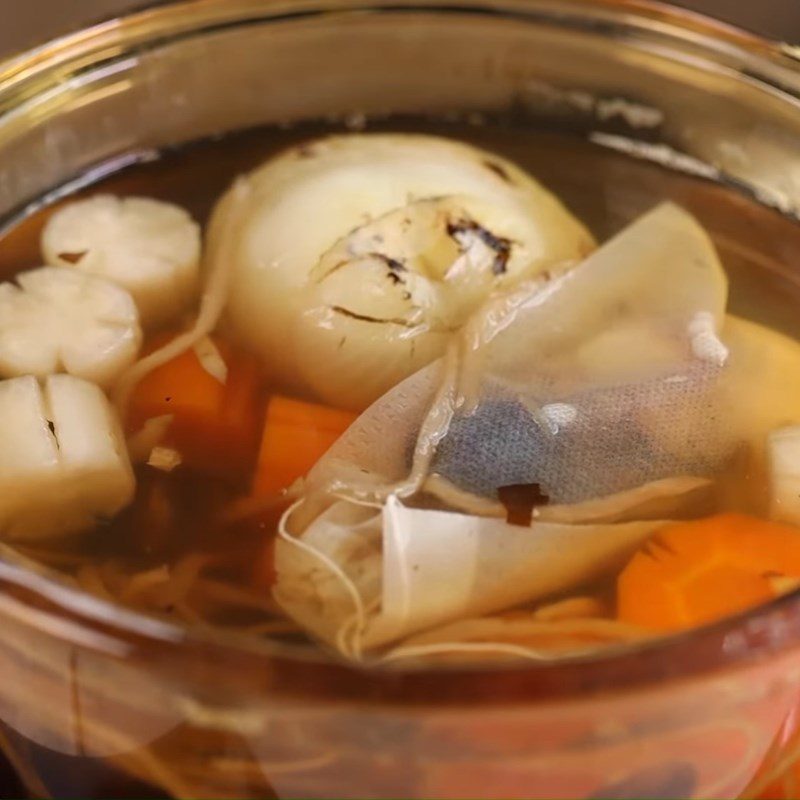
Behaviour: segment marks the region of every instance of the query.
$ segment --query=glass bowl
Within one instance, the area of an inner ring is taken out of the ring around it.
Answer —
[[[0,741],[34,796],[76,797],[599,798],[722,798],[781,792],[771,783],[800,756],[800,594],[698,631],[620,652],[525,666],[364,670],[269,643],[192,630],[145,618],[80,593],[4,555],[0,559]],[[797,52],[674,8],[642,2],[588,2],[584,0],[389,0],[197,0],[152,8],[60,39],[0,64],[0,217],[7,225],[49,200],[174,145],[252,127],[334,117],[354,123],[391,114],[514,114],[519,119],[587,135],[607,147],[735,188],[740,196],[773,208],[791,226],[800,201],[800,65]],[[790,250],[774,261],[784,279],[793,280]]]

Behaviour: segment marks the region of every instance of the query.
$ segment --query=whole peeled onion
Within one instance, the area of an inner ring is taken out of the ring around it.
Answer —
[[[231,258],[231,281],[227,321],[242,343],[260,356],[278,386],[341,407],[360,411],[402,379],[442,354],[447,339],[492,292],[507,288],[560,262],[579,260],[595,247],[591,236],[553,195],[513,164],[500,157],[459,142],[431,136],[395,134],[354,134],[333,136],[297,146],[274,157],[248,175],[249,200],[234,211],[227,194],[218,204],[210,232],[210,248],[223,222],[234,223],[237,233]]]

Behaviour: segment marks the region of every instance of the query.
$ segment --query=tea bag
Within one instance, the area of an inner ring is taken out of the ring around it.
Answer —
[[[708,237],[688,213],[666,204],[640,219],[574,269],[522,286],[496,298],[470,320],[444,358],[403,382],[369,409],[310,473],[307,496],[287,519],[277,550],[277,597],[289,614],[349,656],[396,642],[416,633],[460,620],[479,617],[570,590],[611,573],[667,519],[706,512],[721,492],[727,507],[763,511],[766,502],[753,487],[766,483],[766,438],[773,429],[800,421],[800,345],[763,327],[725,315],[727,281]],[[535,486],[551,503],[533,511],[531,527],[506,523],[497,490],[512,485]]]
[[[320,638],[352,656],[452,619],[489,613],[560,592],[620,568],[641,542],[665,524],[656,520],[611,524],[570,525],[537,521],[531,528],[509,524],[503,520],[449,512],[409,508],[392,495],[381,510],[362,507],[340,500],[320,516],[304,533],[300,546],[291,537],[278,542],[276,564],[279,578],[275,596],[287,612]],[[323,558],[335,563],[340,572],[333,572]],[[315,548],[313,553],[301,545]]]

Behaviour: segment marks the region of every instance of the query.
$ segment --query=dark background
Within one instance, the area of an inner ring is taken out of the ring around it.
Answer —
[[[127,9],[148,4],[138,0],[0,0],[0,54],[7,54],[89,22],[111,17]],[[800,0],[681,0],[676,4],[712,15],[784,42],[800,44]],[[21,789],[14,779],[10,769],[0,760],[0,798],[21,797]]]
[[[0,0],[0,53],[5,53],[65,31],[80,24],[112,16],[126,9],[148,4],[142,0]],[[800,44],[800,0],[676,0],[676,4],[685,6],[749,28],[765,35],[791,43]]]

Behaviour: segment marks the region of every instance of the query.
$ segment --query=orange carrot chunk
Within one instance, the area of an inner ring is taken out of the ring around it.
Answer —
[[[655,630],[673,631],[700,625],[741,611],[776,597],[781,591],[779,578],[800,578],[800,529],[739,514],[726,513],[700,520],[672,525],[657,533],[632,559],[620,574],[617,584],[617,613],[621,620]]]
[[[181,454],[183,464],[208,474],[241,476],[247,474],[254,462],[263,403],[260,371],[256,360],[220,340],[214,341],[228,370],[225,384],[204,368],[195,351],[191,349],[147,375],[137,386],[130,400],[127,427],[130,432],[138,431],[149,418],[170,414],[174,416],[163,443],[174,448]]]
[[[352,413],[277,395],[270,398],[267,407],[253,487],[253,495],[258,496],[274,494],[290,486],[296,479],[304,476],[357,417]]]

